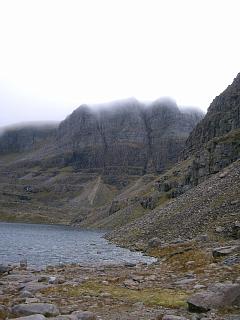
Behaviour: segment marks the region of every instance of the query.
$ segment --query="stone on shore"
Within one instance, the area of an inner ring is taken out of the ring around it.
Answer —
[[[195,312],[199,313],[203,312],[207,312],[212,309],[218,309],[226,307],[231,307],[236,305],[240,307],[240,284],[224,283],[218,283],[213,286],[208,289],[208,290],[195,294],[189,298],[187,302],[188,306],[190,312]]]
[[[20,316],[25,316],[37,314],[41,314],[48,317],[51,316],[55,316],[59,315],[59,311],[57,307],[53,304],[43,303],[32,303],[30,304],[20,304],[13,307],[11,311],[13,315]]]

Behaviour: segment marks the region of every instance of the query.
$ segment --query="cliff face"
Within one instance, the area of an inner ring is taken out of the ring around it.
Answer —
[[[178,108],[175,103],[167,101],[157,101],[147,107],[133,99],[118,103],[109,108],[103,107],[96,111],[87,106],[81,106],[76,110],[64,121],[60,124],[57,136],[57,143],[60,149],[65,151],[64,157],[65,165],[73,165],[79,169],[101,169],[106,174],[117,173],[143,174],[149,172],[160,172],[172,164],[176,162],[179,155],[190,132],[202,117],[202,113],[193,113],[181,112]]]
[[[48,143],[48,139],[53,138],[56,133],[57,123],[52,123],[50,124],[35,124],[27,125],[29,124],[21,125],[17,126],[19,127],[6,128],[0,136],[0,155],[12,153],[16,153],[27,152],[32,151],[40,147],[44,144]]]
[[[200,122],[192,132],[186,142],[186,147],[184,153],[186,158],[192,155],[196,158],[193,164],[193,174],[196,184],[202,181],[207,175],[218,172],[225,167],[239,158],[240,154],[240,74],[238,74],[231,85],[229,85],[227,89],[213,100],[204,119]]]
[[[209,108],[207,114],[204,118],[196,127],[190,135],[186,143],[186,151],[191,153],[198,150],[206,143],[213,139],[225,135],[231,131],[236,130],[240,128],[240,72],[230,86],[222,93],[214,99]]]

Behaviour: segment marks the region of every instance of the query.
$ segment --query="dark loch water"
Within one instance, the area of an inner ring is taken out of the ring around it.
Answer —
[[[0,223],[0,263],[18,263],[20,260],[27,259],[29,265],[36,267],[43,267],[47,265],[55,265],[69,263],[78,263],[86,265],[113,264],[120,264],[126,262],[136,263],[141,262],[152,263],[155,259],[144,256],[140,253],[130,251],[111,244],[103,238],[103,233],[95,231],[84,231],[74,228],[66,226],[42,225],[28,224]]]

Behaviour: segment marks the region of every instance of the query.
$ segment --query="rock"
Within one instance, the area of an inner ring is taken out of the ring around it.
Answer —
[[[41,314],[49,317],[50,316],[55,316],[59,315],[59,311],[57,307],[53,304],[43,303],[33,303],[31,304],[20,304],[13,307],[11,311],[12,314],[18,316],[26,316],[36,314]]]
[[[201,289],[205,289],[207,287],[205,285],[197,284],[193,287],[193,288],[197,290]]]
[[[53,277],[49,277],[48,282],[50,284],[62,284],[66,281],[65,280],[64,278],[52,276]]]
[[[155,237],[151,239],[148,241],[148,247],[153,248],[160,247],[162,243],[161,240],[157,237]]]
[[[232,237],[236,239],[240,239],[240,222],[235,222],[232,228]]]
[[[218,176],[222,179],[225,178],[227,176],[228,172],[226,171],[224,172],[223,172]]]
[[[195,312],[199,313],[203,312],[207,312],[212,309],[217,309],[225,307],[231,307],[235,305],[240,306],[240,284],[224,283],[218,283],[211,287],[207,290],[200,293],[196,293],[187,300],[188,306],[190,312]]]
[[[123,265],[126,267],[128,267],[132,268],[136,266],[136,263],[127,262]]]
[[[23,289],[24,290],[34,293],[46,288],[50,287],[51,286],[50,284],[46,284],[33,281],[30,281],[32,282],[28,282],[25,286],[24,284]]]
[[[8,315],[8,311],[9,311],[7,307],[4,305],[0,305],[0,319],[6,319]]]
[[[53,284],[57,283],[57,278],[55,276],[51,276],[51,278],[50,276],[48,280],[49,284]]]
[[[102,292],[100,295],[101,298],[111,298],[111,294],[106,292]]]
[[[52,320],[77,320],[77,318],[73,315],[61,315],[57,316],[53,318],[50,319]]]
[[[240,256],[237,254],[234,255],[229,257],[225,259],[224,258],[223,264],[229,266],[235,265],[236,264],[240,264]]]
[[[215,233],[222,233],[224,230],[224,228],[219,226],[220,227],[216,227],[215,231],[217,232]]]
[[[38,278],[38,282],[48,282],[49,278],[48,276],[42,275]]]
[[[189,320],[186,318],[181,316],[169,315],[164,315],[162,319],[163,320]]]
[[[38,298],[34,297],[32,298],[26,298],[25,301],[26,304],[39,303],[40,301]]]
[[[45,316],[44,316],[40,314],[36,314],[34,315],[30,315],[30,316],[15,318],[11,320],[44,320],[46,319]]]
[[[188,278],[186,279],[182,279],[175,282],[176,285],[180,286],[190,284],[193,282],[197,281],[196,280],[195,278],[189,278],[191,279]]]
[[[27,260],[25,259],[23,260],[21,260],[20,263],[20,267],[22,270],[26,270],[27,268]]]
[[[213,249],[212,254],[214,258],[217,258],[222,256],[226,256],[234,253],[240,250],[240,247],[238,246],[228,246],[224,247],[221,247]]]
[[[128,279],[123,282],[123,283],[125,287],[130,288],[135,288],[137,284],[137,282],[130,279]]]
[[[8,274],[14,269],[10,266],[8,266],[6,265],[0,264],[0,274],[8,273]]]
[[[87,311],[76,311],[71,314],[72,315],[75,317],[76,317],[77,320],[96,320],[97,318],[95,314],[91,312]]]
[[[30,292],[26,290],[25,290],[21,292],[20,295],[21,298],[34,298],[34,295]]]

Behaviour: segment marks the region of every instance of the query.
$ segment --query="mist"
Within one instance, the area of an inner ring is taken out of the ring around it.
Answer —
[[[172,96],[180,106],[196,106],[202,110],[206,111],[212,100],[226,88],[240,70],[238,32],[240,25],[238,14],[238,1],[231,0],[225,1],[218,0],[195,2],[191,0],[174,1],[148,0],[114,1],[110,0],[68,1],[11,0],[0,2],[0,32],[1,40],[0,63],[0,127],[17,122],[48,120],[60,121],[80,105],[85,103],[89,105],[104,103],[133,96],[140,101],[155,101],[161,96]]]

